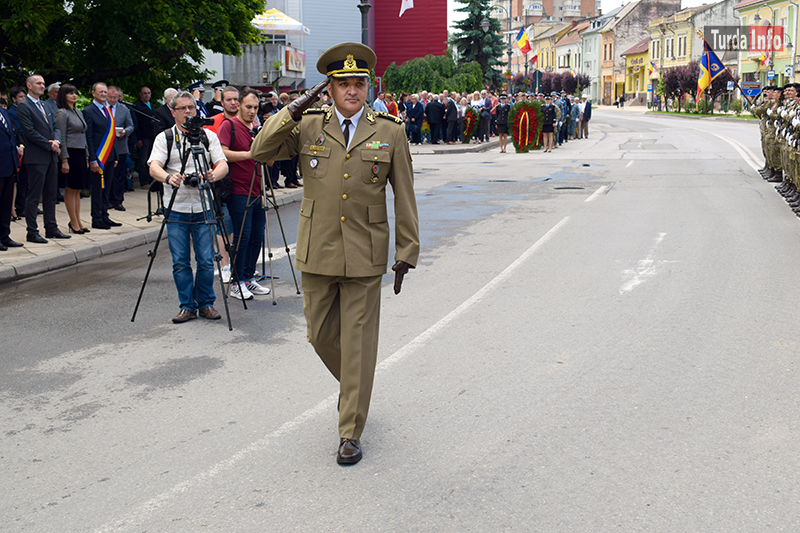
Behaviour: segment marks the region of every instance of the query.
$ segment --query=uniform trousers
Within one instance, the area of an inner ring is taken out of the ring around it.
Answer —
[[[307,323],[307,337],[326,367],[340,383],[339,434],[341,438],[360,439],[368,413],[376,365],[379,329],[380,296],[382,276],[364,277],[325,276],[303,272],[304,312]]]

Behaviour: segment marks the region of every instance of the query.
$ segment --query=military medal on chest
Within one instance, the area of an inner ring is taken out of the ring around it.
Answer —
[[[379,166],[377,163],[373,165],[372,170],[373,176],[372,174],[371,181],[372,183],[376,183],[380,180],[378,175],[379,171]]]
[[[319,160],[315,157],[310,160],[309,164],[312,169],[316,168],[318,165]]]
[[[315,141],[315,145],[318,146],[319,146],[323,145],[325,141],[325,137],[324,133],[320,133],[317,137]]]

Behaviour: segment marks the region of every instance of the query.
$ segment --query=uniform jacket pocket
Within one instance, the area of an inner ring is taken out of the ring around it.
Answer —
[[[385,204],[368,205],[368,219],[372,248],[372,264],[376,266],[386,265],[388,261],[389,232],[387,208]]]
[[[296,251],[296,259],[301,262],[306,263],[308,258],[313,217],[314,199],[308,198],[303,198],[301,203]]]

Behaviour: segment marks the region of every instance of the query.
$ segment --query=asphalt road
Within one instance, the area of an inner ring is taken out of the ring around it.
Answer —
[[[752,167],[761,164],[757,124],[642,116],[600,109],[591,124],[591,139],[568,143],[553,153],[421,155],[414,160],[422,231],[422,257],[398,297],[384,289],[379,364],[361,463],[346,469],[335,464],[337,386],[306,342],[302,307],[286,257],[275,257],[276,306],[268,296],[252,302],[248,310],[231,300],[232,333],[224,323],[197,320],[176,327],[168,321],[178,310],[166,245],[160,250],[136,322],[129,321],[147,263],[145,247],[1,287],[4,319],[0,382],[0,531],[225,531],[481,532],[486,531],[798,531],[800,523],[797,422],[800,417],[796,267],[800,262],[800,222]],[[290,246],[294,241],[298,205],[280,208]],[[273,243],[284,246],[272,217]]]

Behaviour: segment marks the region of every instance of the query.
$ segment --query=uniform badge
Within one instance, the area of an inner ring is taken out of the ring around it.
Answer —
[[[312,169],[316,168],[318,165],[318,159],[315,157],[311,159],[309,164]]]
[[[371,182],[373,183],[377,183],[379,180],[379,179],[378,175],[373,175],[371,178]]]
[[[315,143],[318,147],[319,146],[323,145],[325,141],[325,137],[324,133],[320,133],[317,137],[315,141]]]

